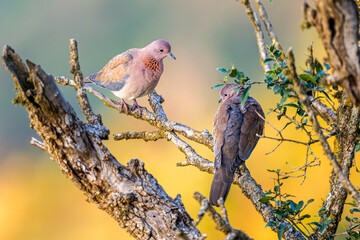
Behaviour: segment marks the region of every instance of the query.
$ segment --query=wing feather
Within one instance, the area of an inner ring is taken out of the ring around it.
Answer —
[[[218,169],[221,165],[221,149],[224,143],[224,138],[228,120],[230,115],[228,111],[227,110],[229,106],[228,103],[222,103],[219,107],[215,116],[214,121],[214,126],[213,130],[214,138],[214,145],[215,165],[215,169]]]
[[[244,119],[243,123],[241,127],[241,135],[239,143],[239,157],[244,161],[249,158],[249,157],[256,145],[259,139],[255,134],[262,135],[263,130],[264,126],[264,121],[258,114],[264,117],[263,111],[260,105],[253,99],[251,100],[255,101],[250,103],[247,107],[246,111],[244,115]]]
[[[89,80],[101,87],[114,91],[118,91],[122,89],[126,83],[126,80],[131,76],[127,72],[127,67],[133,59],[133,55],[128,51],[123,53],[116,56],[107,63],[102,70],[95,74],[89,75]]]

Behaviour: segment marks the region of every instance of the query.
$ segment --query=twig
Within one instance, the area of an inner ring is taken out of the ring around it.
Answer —
[[[261,29],[261,26],[256,13],[254,13],[251,7],[249,0],[241,0],[241,1],[245,8],[247,14],[254,28],[260,55],[260,60],[265,72],[271,70],[270,64],[268,63],[263,64],[263,61],[267,58],[268,58],[265,41],[264,40],[264,35]]]
[[[194,192],[194,198],[199,202],[201,206],[199,214],[199,219],[203,217],[205,212],[209,213],[208,214],[215,223],[216,225],[216,229],[224,233],[227,237],[226,239],[250,240],[252,239],[243,232],[240,230],[235,229],[231,226],[227,220],[222,218],[220,214],[216,212],[216,210],[212,207],[207,199],[202,195],[198,192]],[[222,212],[227,216],[225,207],[224,207],[222,203]],[[198,224],[200,220],[195,220]]]
[[[40,141],[33,137],[32,137],[30,141],[30,144],[36,147],[37,147],[42,150],[46,152],[47,152],[47,149],[44,143]]]
[[[159,131],[149,132],[144,131],[142,132],[125,132],[113,135],[114,140],[123,140],[138,139],[142,139],[147,142],[148,141],[157,141],[158,139],[162,139],[165,137],[163,132]]]
[[[276,41],[277,45],[277,48],[280,50],[282,50],[281,46],[276,34],[275,33],[272,27],[272,25],[269,19],[266,11],[261,1],[262,0],[255,0],[256,4],[258,8],[258,10],[260,14],[260,16],[264,24],[267,31],[268,35],[272,40]]]
[[[295,143],[304,145],[308,145],[309,143],[299,141],[291,139],[281,138],[276,138],[263,135],[261,135],[255,134],[259,137],[273,140],[279,141],[283,142],[281,141],[285,141]]]
[[[86,118],[89,123],[100,123],[101,125],[101,116],[99,115],[94,114],[94,113],[91,108],[89,101],[83,88],[83,75],[80,69],[80,68],[77,43],[75,39],[70,39],[69,50],[70,48],[70,61],[69,63],[71,67],[69,71],[73,74],[75,83],[75,87],[77,91],[77,97],[78,99],[83,112]]]
[[[140,117],[137,109],[133,110],[129,108],[128,114],[129,116],[146,121],[151,125],[160,129],[170,131],[174,131],[189,139],[204,145],[211,149],[212,149],[213,145],[213,138],[209,131],[205,129],[202,131],[198,131],[191,128],[183,124],[162,119],[159,115],[149,111],[146,109],[142,109],[142,114]],[[121,112],[121,108],[120,103],[117,102],[104,95],[89,85],[85,84],[84,89],[98,98],[103,101],[106,106],[113,108]],[[57,82],[63,85],[75,86],[75,82],[72,80],[62,76],[54,78]],[[154,90],[152,94],[160,97]]]

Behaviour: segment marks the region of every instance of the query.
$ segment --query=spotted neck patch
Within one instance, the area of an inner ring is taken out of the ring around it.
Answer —
[[[145,59],[145,64],[146,68],[151,69],[149,70],[155,71],[159,70],[161,68],[160,63],[161,62],[159,62],[155,59],[151,57],[149,57]]]

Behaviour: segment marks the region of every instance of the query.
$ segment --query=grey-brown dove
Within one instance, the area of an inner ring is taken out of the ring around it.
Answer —
[[[263,111],[259,103],[253,97],[248,97],[242,110],[241,105],[241,100],[244,89],[238,89],[236,84],[228,84],[223,87],[220,92],[220,96],[223,102],[219,107],[216,113],[214,121],[214,148],[215,162],[214,167],[215,171],[213,181],[211,187],[209,200],[212,205],[218,206],[218,201],[221,197],[225,202],[230,189],[235,171],[241,163],[248,159],[259,139],[255,134],[262,135],[264,126],[264,120],[258,114],[264,117]]]
[[[140,49],[136,48],[130,49],[112,58],[98,73],[92,74],[88,77],[84,79],[84,82],[92,82],[99,86],[112,91],[117,97],[121,98],[121,108],[125,107],[127,113],[129,106],[124,101],[124,99],[133,100],[133,105],[132,109],[138,108],[141,114],[140,106],[137,104],[136,98],[149,94],[157,85],[164,68],[163,64],[163,60],[166,56],[170,56],[176,60],[175,56],[171,52],[171,46],[166,40],[156,40],[145,47]]]

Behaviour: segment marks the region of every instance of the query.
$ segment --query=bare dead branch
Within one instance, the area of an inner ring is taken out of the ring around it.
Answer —
[[[33,137],[32,137],[30,141],[30,144],[36,147],[37,147],[42,150],[46,152],[47,152],[47,149],[43,142],[42,142],[37,139]]]
[[[70,63],[69,61],[70,67],[71,65],[70,71],[74,76],[75,85],[77,92],[77,97],[79,101],[79,103],[86,118],[90,123],[96,123],[101,122],[101,118],[100,115],[95,115],[92,110],[89,101],[83,88],[83,76],[81,71],[80,68],[79,60],[77,43],[75,39],[70,39],[69,50],[70,48]]]
[[[158,139],[162,139],[165,137],[163,132],[159,131],[149,132],[144,131],[142,132],[125,132],[113,135],[115,141],[116,140],[123,140],[138,139],[142,139],[147,142],[148,141],[157,141]]]

